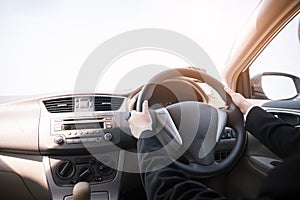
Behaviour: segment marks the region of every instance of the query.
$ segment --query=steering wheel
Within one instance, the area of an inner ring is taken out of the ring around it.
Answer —
[[[174,161],[175,164],[191,176],[198,177],[210,177],[224,172],[232,168],[242,155],[246,142],[247,137],[244,131],[243,116],[239,109],[235,106],[230,97],[224,90],[224,85],[211,76],[199,70],[184,68],[167,70],[160,73],[153,77],[142,89],[137,100],[137,111],[141,111],[143,101],[150,99],[156,86],[166,80],[181,77],[196,79],[209,85],[217,91],[221,97],[228,105],[228,109],[221,109],[196,101],[191,101],[181,102],[170,105],[155,112],[157,116],[162,113],[166,116],[163,125],[163,130],[167,132],[172,136],[171,141],[176,141],[184,158],[188,162],[179,161],[180,159]],[[237,136],[235,144],[230,154],[224,161],[217,163],[215,160],[215,153],[217,144],[226,125],[234,130]]]

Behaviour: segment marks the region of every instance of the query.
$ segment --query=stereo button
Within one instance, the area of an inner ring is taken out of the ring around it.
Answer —
[[[55,124],[54,129],[54,131],[61,131],[62,129],[62,125],[60,124]]]
[[[112,125],[110,124],[106,124],[106,128],[108,129],[112,128]]]
[[[77,144],[81,143],[81,139],[67,139],[66,142],[68,144]]]

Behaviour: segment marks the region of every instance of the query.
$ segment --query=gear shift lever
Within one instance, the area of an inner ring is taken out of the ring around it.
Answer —
[[[89,183],[85,182],[79,182],[74,186],[73,191],[73,200],[90,200],[90,187]]]

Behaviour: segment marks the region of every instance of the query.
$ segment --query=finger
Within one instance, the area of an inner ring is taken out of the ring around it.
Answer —
[[[143,103],[143,108],[142,112],[144,113],[148,113],[149,112],[148,109],[148,102],[146,99]]]
[[[129,123],[132,122],[132,119],[135,119],[137,114],[138,113],[134,110],[128,113],[130,113],[130,116],[127,120]]]
[[[136,102],[136,98],[134,96],[133,98],[129,100],[128,110],[131,111],[133,110]]]
[[[127,121],[131,118],[131,112],[128,112],[124,115],[126,115],[125,118]]]
[[[231,96],[235,94],[235,92],[228,87],[224,87],[224,90]]]

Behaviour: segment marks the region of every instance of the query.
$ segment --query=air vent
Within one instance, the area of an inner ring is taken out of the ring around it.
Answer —
[[[95,111],[111,111],[118,110],[121,106],[123,102],[124,99],[123,98],[115,97],[110,97],[96,96],[95,99]]]
[[[58,113],[73,112],[74,110],[73,98],[71,97],[67,97],[69,98],[60,98],[48,100],[43,101],[46,108],[50,113]]]

